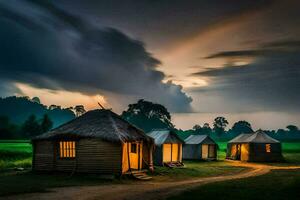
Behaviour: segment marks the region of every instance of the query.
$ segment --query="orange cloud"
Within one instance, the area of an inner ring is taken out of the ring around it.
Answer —
[[[16,87],[22,92],[18,95],[25,95],[31,97],[35,97],[35,96],[39,97],[42,103],[49,106],[49,105],[54,104],[60,105],[63,107],[68,107],[78,105],[84,105],[87,111],[88,110],[95,109],[95,108],[99,108],[98,103],[99,101],[103,106],[108,107],[110,107],[107,102],[105,97],[102,95],[96,95],[90,96],[82,94],[78,92],[72,92],[61,90],[56,90],[42,89],[29,86],[31,85],[20,83],[15,83]]]

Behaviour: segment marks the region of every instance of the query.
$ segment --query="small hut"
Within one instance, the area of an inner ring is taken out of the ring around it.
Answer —
[[[46,133],[37,137],[32,140],[33,148],[33,162],[32,166],[34,171],[52,171],[75,172],[91,173],[114,174],[122,174],[132,170],[139,170],[145,168],[152,168],[152,150],[154,147],[154,140],[148,136],[142,131],[124,120],[118,115],[109,110],[102,109],[90,111],[81,116]]]
[[[164,129],[160,130],[154,130],[147,134],[149,136],[154,139],[155,144],[154,157],[154,164],[159,166],[163,166],[165,164],[170,165],[168,164],[177,163],[181,163],[182,161],[182,145],[184,142],[178,137],[176,133],[171,130],[167,130]]]
[[[213,139],[207,135],[190,135],[189,137],[185,139],[185,143],[183,146],[183,159],[198,160],[216,160],[217,158],[217,145]]]
[[[247,134],[241,134],[227,143],[227,154],[226,158],[228,159],[245,161],[256,162],[269,162],[280,161],[283,159],[281,149],[281,143],[269,136],[261,130],[253,133]]]

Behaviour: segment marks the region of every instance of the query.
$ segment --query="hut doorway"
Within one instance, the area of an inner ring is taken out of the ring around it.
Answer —
[[[215,158],[215,145],[207,144],[203,144],[201,150],[202,150],[201,154],[202,152],[202,159]]]
[[[129,168],[134,170],[138,170],[142,169],[142,158],[143,154],[142,153],[142,149],[143,143],[135,142],[127,142],[129,143],[124,143],[123,148],[123,167],[122,171],[125,172],[129,170]]]
[[[141,153],[142,151],[141,152],[142,145],[139,143],[129,143],[129,149],[130,155],[129,153],[130,159],[130,168],[133,169],[140,169],[140,165],[141,155],[142,157]]]
[[[172,161],[179,161],[178,159],[179,155],[178,157],[179,153],[179,144],[172,144]]]
[[[202,147],[202,158],[204,159],[208,158],[208,145],[207,144],[203,144]]]
[[[208,145],[208,158],[215,158],[215,153],[216,155],[215,150],[215,145],[210,145],[212,144]]]
[[[175,143],[173,144],[163,144],[163,162],[177,162],[181,160],[179,160],[180,148],[180,144],[175,144]]]
[[[163,162],[171,162],[172,160],[172,144],[163,144]]]
[[[237,160],[241,160],[241,144],[237,144],[236,147],[236,158]]]

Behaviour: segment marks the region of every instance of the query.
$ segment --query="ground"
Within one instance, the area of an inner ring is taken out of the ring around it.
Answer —
[[[96,176],[85,176],[79,175],[71,177],[68,175],[58,175],[33,174],[30,172],[15,172],[12,168],[24,165],[24,162],[18,163],[18,159],[23,160],[32,159],[26,154],[16,159],[9,157],[9,164],[1,165],[0,172],[0,195],[5,199],[58,199],[62,198],[69,199],[144,199],[164,199],[170,197],[177,199],[188,199],[196,195],[198,200],[209,196],[218,197],[222,196],[222,199],[236,199],[240,198],[245,199],[243,195],[261,197],[261,191],[266,190],[264,198],[271,195],[268,199],[282,199],[280,195],[276,195],[272,196],[277,190],[290,195],[288,199],[295,199],[296,192],[299,188],[300,172],[300,143],[283,143],[284,155],[287,159],[287,163],[271,164],[256,164],[236,162],[224,161],[226,144],[220,143],[219,157],[220,161],[214,162],[186,162],[186,168],[182,169],[171,170],[166,168],[156,168],[152,181],[146,182],[140,182],[125,179],[119,180],[104,180]],[[2,157],[2,152],[6,152],[5,155],[12,155],[12,151],[6,141],[4,145],[0,144],[0,163],[6,163],[7,157]],[[13,144],[16,148],[16,155],[20,156],[19,152],[27,152],[25,151],[18,151],[21,144]],[[272,184],[280,181],[279,186]],[[24,149],[27,148],[25,144]]]
[[[215,199],[230,200],[234,199],[253,200],[264,200],[268,199],[277,200],[282,200],[286,199],[291,200],[300,200],[300,170],[293,170],[274,170],[264,175],[255,177],[251,177],[246,179],[240,179],[208,184],[204,186],[194,188],[194,189],[184,191],[184,192],[178,195],[170,197],[167,199],[178,200],[190,200]]]

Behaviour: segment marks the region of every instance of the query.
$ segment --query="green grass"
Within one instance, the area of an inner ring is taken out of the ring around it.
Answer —
[[[154,174],[151,174],[153,175],[155,180],[157,180],[164,181],[189,179],[194,178],[205,177],[221,175],[238,173],[244,170],[246,170],[246,168],[242,167],[238,167],[232,166],[228,163],[224,161],[213,161],[209,162],[193,161],[185,161],[184,164],[185,164],[185,168],[175,168],[171,169],[166,167],[155,167]]]
[[[300,170],[274,170],[272,172],[262,176],[234,180],[208,184],[185,192],[177,196],[169,198],[171,200],[189,200],[214,199],[231,200],[235,199],[252,200],[296,200],[300,199]]]
[[[282,148],[285,154],[286,153],[300,153],[300,143],[298,142],[293,143],[291,142],[285,142],[287,143],[282,143]]]
[[[27,141],[21,140],[23,141],[14,140],[6,141],[0,140],[0,172],[7,169],[12,168],[18,167],[29,168],[31,167],[32,153],[32,148],[31,144]]]

